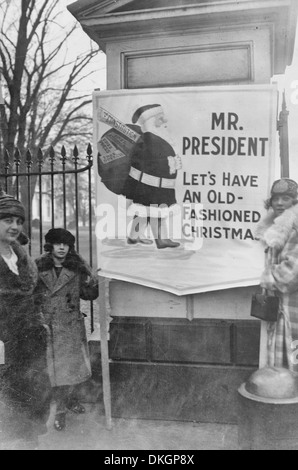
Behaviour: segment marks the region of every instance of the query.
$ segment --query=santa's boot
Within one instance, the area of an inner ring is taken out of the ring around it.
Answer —
[[[176,248],[180,246],[180,243],[176,242],[174,242],[168,238],[166,238],[167,236],[167,230],[165,220],[161,218],[156,219],[150,221],[151,226],[153,234],[154,234],[156,245],[158,249],[171,248]]]
[[[154,242],[153,241],[143,236],[144,233],[148,223],[147,218],[142,218],[138,216],[134,216],[134,218],[132,226],[129,237],[127,239],[127,243],[131,245],[134,245],[140,243],[146,245],[150,245]]]

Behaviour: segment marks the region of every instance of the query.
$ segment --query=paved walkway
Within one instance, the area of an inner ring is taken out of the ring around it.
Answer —
[[[76,415],[71,413],[67,415],[67,429],[61,433],[53,429],[54,412],[55,410],[53,405],[48,425],[48,433],[39,438],[39,445],[37,450],[101,450],[105,451],[122,450],[160,450],[164,451],[195,450],[237,450],[237,426],[227,425],[189,423],[179,422],[155,421],[128,419],[113,419],[111,431],[107,429],[102,404],[87,404],[85,415]],[[24,447],[17,441],[0,446],[0,450],[20,450]]]

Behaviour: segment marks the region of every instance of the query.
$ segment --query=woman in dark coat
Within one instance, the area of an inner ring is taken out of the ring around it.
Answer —
[[[92,274],[91,269],[82,258],[74,250],[75,237],[67,230],[59,228],[50,230],[45,237],[46,244],[45,249],[47,253],[36,261],[39,273],[39,280],[36,292],[42,294],[43,300],[42,310],[50,332],[50,339],[48,349],[48,367],[57,407],[54,425],[55,429],[61,432],[65,427],[66,410],[70,409],[76,413],[84,413],[86,409],[78,402],[75,392],[75,386],[84,382],[91,377],[91,369],[84,320],[84,316],[80,311],[80,298],[84,300],[95,300],[98,296],[98,281]]]
[[[51,389],[47,369],[46,357],[47,331],[33,294],[37,283],[38,276],[36,267],[18,240],[21,233],[25,217],[25,210],[21,203],[12,197],[5,194],[0,187],[0,344],[1,348],[0,363],[0,424],[2,432],[6,437],[24,439],[37,442],[37,436],[47,430],[45,425],[50,411]]]

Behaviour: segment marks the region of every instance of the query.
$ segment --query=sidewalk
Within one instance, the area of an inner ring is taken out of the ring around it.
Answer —
[[[86,415],[76,415],[71,413],[67,415],[67,429],[63,432],[58,432],[53,428],[54,412],[54,405],[48,423],[48,433],[39,438],[39,450],[102,450],[106,451],[121,450],[160,450],[164,451],[187,450],[237,450],[237,426],[229,425],[205,424],[179,422],[155,421],[129,419],[113,419],[111,431],[106,428],[104,412],[101,404],[86,404]],[[12,442],[5,448],[1,447],[1,450],[19,450],[19,442]]]

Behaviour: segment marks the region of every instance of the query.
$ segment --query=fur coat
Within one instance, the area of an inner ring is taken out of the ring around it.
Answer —
[[[34,291],[37,281],[37,271],[34,263],[19,243],[15,242],[11,245],[18,258],[17,262],[19,275],[14,274],[0,255],[0,339],[5,345],[5,365],[0,365],[0,390],[1,396],[0,403],[5,405],[6,411],[11,407],[11,411],[22,411],[24,416],[29,419],[34,418],[42,425],[46,422],[50,409],[51,390],[47,370],[46,355],[47,333],[42,316],[35,304]],[[22,427],[18,426],[21,433]]]
[[[298,291],[298,204],[284,211],[280,216],[275,218],[272,209],[269,210],[267,215],[259,224],[254,238],[262,241],[266,248],[268,264],[263,275],[262,280],[264,287],[276,289],[285,293]],[[271,263],[270,258],[274,258],[278,257],[278,262]]]
[[[280,298],[280,306],[278,319],[276,323],[267,325],[268,340],[267,347],[267,364],[273,366],[282,367],[286,367],[295,372],[298,372],[298,355],[297,351],[298,345],[298,204],[284,211],[280,216],[275,218],[272,209],[269,210],[266,217],[260,222],[255,235],[265,246],[265,268],[261,280],[261,286],[267,289],[277,291]]]
[[[52,387],[79,384],[91,377],[91,369],[84,320],[84,316],[80,310],[80,298],[86,300],[95,300],[98,295],[98,282],[92,275],[90,268],[78,254],[74,253],[68,254],[59,277],[57,277],[53,259],[51,254],[46,254],[36,260],[39,273],[39,279],[36,294],[42,303],[41,307],[46,323],[49,327],[50,333],[48,348],[48,365]]]

